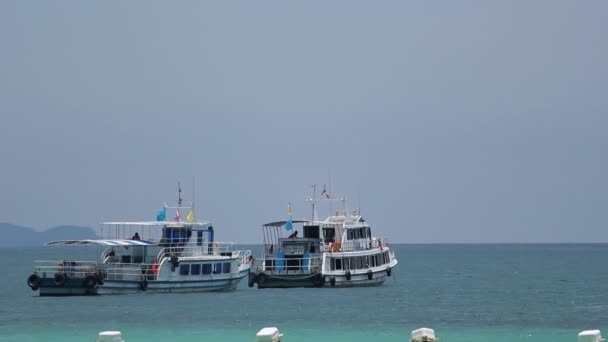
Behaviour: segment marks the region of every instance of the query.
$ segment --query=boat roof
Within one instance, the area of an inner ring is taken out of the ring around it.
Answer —
[[[200,227],[205,226],[211,223],[207,221],[181,222],[183,221],[143,221],[139,222],[125,221],[123,222],[117,221],[113,222],[102,222],[101,225],[113,225],[136,226],[158,226],[181,227]]]
[[[263,225],[263,227],[279,227],[284,225],[289,221],[278,221],[269,223]],[[311,221],[305,220],[293,220],[291,221],[293,224],[300,223],[306,223]]]
[[[45,244],[50,245],[81,245],[92,244],[110,246],[145,246],[156,245],[157,243],[152,241],[142,240],[136,240],[114,239],[110,240],[102,239],[87,239],[85,240],[64,240],[52,241]]]

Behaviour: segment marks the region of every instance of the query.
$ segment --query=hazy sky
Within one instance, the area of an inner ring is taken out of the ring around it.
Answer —
[[[397,242],[608,242],[608,2],[604,1],[257,1],[6,1],[0,1],[0,221],[42,228],[63,224],[94,225],[105,220],[152,220],[164,202],[175,204],[177,180],[184,182],[184,197],[190,201],[193,175],[196,179],[197,216],[214,221],[219,240],[261,243],[261,224],[287,217],[286,203],[293,202],[294,218],[309,217],[310,184],[331,183],[332,193],[349,196],[378,234]]]

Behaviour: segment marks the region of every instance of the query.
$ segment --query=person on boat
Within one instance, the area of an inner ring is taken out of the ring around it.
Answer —
[[[136,232],[131,239],[132,240],[140,240],[140,236],[139,236],[138,232]]]
[[[288,238],[297,238],[298,232],[297,230],[295,231],[291,234],[290,234]]]

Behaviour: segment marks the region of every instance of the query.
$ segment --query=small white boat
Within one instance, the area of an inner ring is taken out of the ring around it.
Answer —
[[[179,206],[173,208],[178,214],[174,221],[165,221],[167,206],[161,220],[150,222],[109,222],[102,224],[103,232],[107,232],[107,238],[92,240],[68,240],[49,242],[48,245],[97,245],[104,249],[98,261],[88,261],[69,259],[36,261],[34,272],[27,280],[28,286],[42,296],[61,296],[84,295],[119,294],[149,292],[157,293],[180,292],[197,292],[235,289],[240,280],[249,275],[252,259],[250,250],[233,250],[233,243],[215,242],[214,235],[215,230],[210,222],[194,221],[190,213],[188,222],[179,221],[179,212],[193,207],[181,207],[181,189]]]
[[[346,287],[382,285],[387,276],[391,276],[392,270],[398,263],[393,250],[390,247],[386,238],[373,237],[370,226],[356,210],[350,211],[346,208],[346,199],[341,197],[344,215],[338,211],[324,220],[316,220],[315,203],[322,201],[330,202],[337,200],[330,198],[314,199],[314,195],[308,199],[312,204],[313,218],[309,220],[291,220],[274,222],[263,225],[264,239],[264,250],[259,267],[249,275],[249,286],[253,287],[255,283],[260,288],[317,287]]]

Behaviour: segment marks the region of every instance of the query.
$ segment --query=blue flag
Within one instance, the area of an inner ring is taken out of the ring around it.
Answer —
[[[293,227],[292,220],[291,216],[290,216],[284,226],[286,230],[291,230]]]
[[[164,207],[157,213],[156,218],[156,220],[159,221],[165,221],[166,217],[166,207]]]
[[[293,228],[292,219],[292,210],[291,203],[289,203],[288,206],[288,213],[289,217],[287,221],[284,226],[286,230],[290,230]]]

